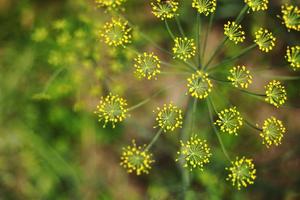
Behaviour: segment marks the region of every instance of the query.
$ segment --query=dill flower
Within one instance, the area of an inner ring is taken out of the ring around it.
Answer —
[[[242,28],[243,27],[235,22],[232,22],[228,21],[228,23],[224,25],[224,33],[229,39],[237,44],[244,41],[245,39],[245,32],[241,30]]]
[[[48,36],[48,32],[46,28],[42,27],[43,28],[39,28],[35,29],[32,35],[32,40],[36,42],[40,42],[44,41],[47,37]]]
[[[123,151],[122,153],[120,165],[124,167],[128,171],[126,172],[131,173],[135,172],[138,175],[145,174],[149,174],[149,170],[151,169],[151,165],[154,161],[152,157],[154,156],[145,149],[145,145],[143,146],[137,146],[134,140],[133,140],[131,146],[123,147]]]
[[[64,19],[61,19],[54,21],[52,25],[54,29],[58,30],[62,30],[66,28],[68,26],[68,22]]]
[[[230,107],[232,108],[222,110],[222,111],[218,113],[218,120],[216,120],[215,124],[219,126],[221,131],[223,132],[227,132],[227,133],[236,135],[238,134],[237,132],[241,127],[243,124],[243,119],[239,111],[237,111],[236,107]]]
[[[285,127],[283,125],[282,121],[279,120],[272,116],[272,117],[269,118],[265,120],[262,129],[262,133],[261,131],[260,135],[263,139],[263,144],[264,144],[268,147],[274,144],[274,145],[278,146],[280,144],[283,137],[283,135],[286,131]]]
[[[153,78],[157,79],[156,78],[156,75],[160,73],[160,61],[158,57],[151,52],[152,53],[146,53],[146,52],[141,55],[138,55],[137,59],[136,57],[134,67],[136,68],[135,73],[136,74],[138,78],[146,78],[149,80]]]
[[[195,55],[196,51],[196,46],[194,40],[195,39],[189,39],[186,37],[182,38],[180,37],[176,37],[174,43],[175,41],[175,44],[173,48],[174,58],[177,58],[185,61],[188,59],[189,59]]]
[[[182,119],[183,119],[182,115],[182,111],[176,106],[175,106],[171,103],[167,104],[169,105],[164,104],[162,108],[157,107],[157,113],[156,120],[158,124],[158,126],[162,128],[164,131],[165,132],[169,131],[173,131],[178,128],[181,128],[182,126]]]
[[[228,178],[227,176],[226,180],[231,181],[233,186],[237,188],[239,191],[241,188],[242,187],[246,187],[249,185],[253,184],[255,179],[256,179],[256,170],[252,159],[248,159],[244,157],[243,156],[240,160],[237,156],[235,161],[231,161],[231,167],[225,169],[229,171]]]
[[[290,64],[293,69],[294,70],[296,70],[300,69],[300,46],[295,46],[291,47],[287,47],[287,49],[286,56],[285,56],[287,60]]]
[[[98,122],[104,121],[104,123],[103,127],[105,127],[108,122],[112,123],[113,128],[115,127],[115,123],[122,122],[127,116],[128,109],[127,108],[127,101],[117,95],[115,95],[109,94],[109,95],[105,97],[101,97],[99,104],[97,106],[97,111],[95,111],[95,114],[97,114],[99,118]]]
[[[122,4],[126,2],[126,0],[95,0],[96,6],[100,8],[101,7],[102,7],[108,10],[111,10],[119,8]]]
[[[262,28],[259,29],[259,30],[255,32],[255,38],[254,42],[258,45],[260,50],[266,52],[268,52],[272,50],[275,45],[276,38],[273,35],[273,34],[266,29]]]
[[[112,18],[110,22],[106,22],[103,28],[100,32],[100,36],[104,39],[104,42],[110,46],[115,46],[115,47],[119,46],[123,46],[124,47],[126,43],[127,44],[131,42],[130,40],[132,36],[131,35],[131,29],[132,28],[128,27],[128,22],[123,20],[120,18],[116,19]]]
[[[206,140],[202,140],[194,136],[195,137],[191,137],[185,144],[183,141],[180,141],[181,145],[181,149],[177,152],[178,156],[175,161],[179,161],[180,159],[184,159],[184,163],[183,167],[188,168],[192,171],[193,169],[197,168],[203,171],[203,166],[208,163],[209,163],[209,159],[212,155],[210,149],[207,144]]]
[[[270,82],[265,86],[266,92],[265,91],[266,95],[265,101],[273,105],[278,108],[280,105],[284,104],[287,99],[287,93],[284,86],[278,81],[274,80]]]
[[[269,0],[244,0],[247,5],[253,10],[251,11],[255,11],[266,10],[268,7]]]
[[[188,88],[188,92],[189,92],[191,96],[199,99],[203,99],[207,97],[211,91],[211,90],[213,86],[211,81],[208,77],[208,74],[201,71],[197,71],[196,73],[192,74],[192,76],[191,77],[187,79],[188,85],[187,83]]]
[[[281,9],[283,22],[289,31],[291,29],[298,31],[300,31],[300,9],[296,6],[290,5],[284,4],[286,5],[282,5]]]
[[[173,18],[175,16],[179,14],[177,14],[178,6],[178,2],[174,0],[156,0],[155,2],[151,2],[152,9],[152,13],[158,18],[162,20]]]
[[[238,88],[239,87],[244,88],[248,88],[248,85],[252,83],[252,77],[249,70],[247,70],[245,66],[239,66],[235,67],[234,66],[231,70],[230,68],[230,76],[228,76],[228,80],[230,80],[231,81],[233,86]]]
[[[205,14],[203,15],[207,16],[211,13],[213,13],[216,9],[216,0],[193,0],[192,5],[192,7],[197,9],[197,11],[201,14]]]

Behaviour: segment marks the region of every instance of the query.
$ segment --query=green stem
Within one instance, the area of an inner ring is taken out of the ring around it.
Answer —
[[[245,15],[249,8],[247,4],[246,4],[240,12],[235,21],[238,25],[243,19]]]
[[[263,130],[259,128],[247,120],[245,118],[244,120],[248,126],[256,130],[262,132],[260,131],[264,131]]]
[[[191,123],[191,133],[194,133],[195,123],[195,119],[196,119],[195,115],[196,115],[197,104],[197,100],[195,97],[193,104],[192,116]]]
[[[197,51],[197,63],[196,61],[197,65],[197,68],[199,68],[201,64],[201,57],[200,42],[201,42],[200,40],[201,36],[200,38],[201,30],[200,32],[201,26],[201,20],[200,15],[197,11],[196,22],[197,26],[196,27],[196,35]]]
[[[183,37],[185,37],[185,33],[184,32],[181,24],[179,18],[178,20],[178,16],[175,16],[176,23],[180,32]]]
[[[57,69],[49,79],[46,84],[44,88],[42,93],[43,93],[45,94],[48,90],[52,83],[58,76],[62,71],[66,69],[65,67],[60,67],[62,68]]]
[[[224,38],[220,44],[218,46],[212,55],[209,59],[207,63],[204,65],[203,70],[205,70],[208,66],[209,68],[209,66],[213,60],[219,52],[223,47],[228,39],[228,37],[224,37]]]
[[[165,25],[170,36],[173,40],[174,42],[175,38],[175,37],[171,30],[167,21],[168,20],[164,20],[165,24]]]
[[[158,139],[163,131],[163,129],[159,129],[155,135],[145,149],[145,151],[148,151]]]
[[[209,23],[207,27],[206,33],[205,34],[203,47],[201,55],[201,60],[205,59],[204,58],[205,53],[206,49],[207,42],[208,38],[208,33],[210,32],[212,25],[212,24],[214,17],[215,14],[213,12],[210,16]]]

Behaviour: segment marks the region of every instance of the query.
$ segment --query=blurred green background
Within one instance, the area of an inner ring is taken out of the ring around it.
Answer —
[[[149,175],[143,176],[128,175],[119,164],[120,150],[134,139],[140,144],[149,142],[156,130],[153,130],[154,118],[152,111],[155,107],[171,100],[184,107],[187,99],[184,85],[172,88],[141,108],[134,111],[129,119],[113,129],[109,126],[104,130],[97,120],[97,116],[93,113],[101,96],[110,91],[122,95],[132,105],[148,97],[156,91],[184,79],[181,75],[165,74],[156,81],[138,81],[132,74],[132,60],[135,54],[128,49],[112,49],[97,39],[97,30],[110,18],[110,14],[96,8],[93,1],[83,0],[0,0],[0,194],[0,199],[10,200],[45,199],[76,199],[99,200],[114,199],[118,200],[151,199],[180,199],[182,193],[179,167],[174,159],[179,143],[178,133],[164,134],[152,150],[156,161]],[[278,110],[269,105],[225,87],[220,86],[212,97],[219,109],[223,108],[229,100],[238,106],[253,122],[261,124],[266,117],[274,115],[283,120],[288,131],[281,146],[268,149],[263,146],[257,132],[244,126],[240,137],[223,136],[225,145],[232,156],[246,155],[253,158],[257,168],[257,180],[255,184],[241,191],[236,191],[226,179],[225,168],[228,164],[213,133],[204,101],[200,103],[196,115],[199,134],[208,140],[212,147],[213,157],[204,172],[196,171],[192,174],[193,181],[187,199],[203,199],[216,200],[220,199],[295,200],[300,198],[300,80],[290,80],[285,82],[289,96],[289,104]],[[274,32],[278,39],[277,47],[268,55],[255,50],[236,63],[250,65],[256,76],[252,90],[261,91],[265,83],[279,75],[296,76],[300,74],[289,69],[283,57],[286,45],[299,45],[299,33],[287,31],[277,16],[280,12],[280,6],[284,1],[272,1],[268,12],[261,12],[247,15],[243,25],[250,36],[258,26],[265,26]],[[131,46],[138,51],[153,50],[165,60],[176,65],[180,65],[162,52],[157,51],[151,44],[140,36],[140,30],[147,34],[150,38],[169,50],[172,44],[164,25],[151,14],[148,1],[133,0],[127,2],[124,14],[128,19],[140,28],[133,31],[135,40]],[[213,28],[208,40],[207,55],[216,47],[223,36],[223,24],[238,14],[243,5],[243,1],[229,0],[220,0]],[[193,36],[195,25],[195,12],[190,6],[191,1],[183,1],[180,8],[180,19],[188,36]],[[219,58],[233,55],[252,42],[249,36],[245,45],[239,46],[228,44]],[[203,25],[207,24],[208,19],[204,19]]]

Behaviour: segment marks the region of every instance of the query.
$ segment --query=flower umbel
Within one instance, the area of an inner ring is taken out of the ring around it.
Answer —
[[[295,70],[299,70],[300,68],[300,46],[295,46],[291,47],[287,47],[287,52],[285,57],[290,64],[294,71]]]
[[[174,43],[175,41],[175,44],[173,48],[174,58],[177,58],[185,61],[188,59],[189,59],[195,55],[196,51],[196,46],[193,39],[189,39],[185,37],[184,38],[176,37]]]
[[[228,23],[224,25],[224,33],[229,39],[237,44],[244,41],[245,39],[245,32],[241,30],[242,28],[243,27],[235,22],[232,22],[228,21]]]
[[[157,113],[156,120],[158,124],[158,126],[162,128],[164,131],[165,132],[169,131],[173,131],[178,128],[181,128],[182,126],[182,119],[183,119],[182,115],[182,111],[176,106],[175,106],[171,103],[167,104],[169,105],[164,104],[162,108],[157,107]]]
[[[247,159],[244,157],[243,157],[240,159],[237,157],[235,161],[231,161],[231,167],[225,169],[229,171],[228,178],[227,176],[226,180],[231,180],[233,186],[235,186],[239,191],[241,188],[242,187],[246,187],[251,184],[253,184],[255,179],[256,179],[256,170],[252,159]]]
[[[244,0],[245,2],[252,10],[253,11],[266,10],[268,7],[269,0]]]
[[[203,171],[203,166],[208,163],[209,163],[209,159],[212,155],[208,146],[206,140],[202,140],[198,138],[197,137],[197,136],[192,137],[186,142],[180,141],[181,145],[181,149],[177,152],[178,156],[176,159],[176,161],[183,159],[184,163],[183,167],[188,168],[192,171],[193,169],[197,168]]]
[[[189,92],[191,96],[199,99],[203,99],[207,97],[211,91],[211,90],[213,86],[210,79],[208,78],[208,74],[201,71],[197,71],[196,73],[192,74],[192,76],[191,77],[187,79],[188,85],[187,83],[188,88],[188,92]]]
[[[279,120],[272,116],[272,117],[269,118],[265,120],[262,129],[262,133],[261,131],[260,135],[263,139],[263,144],[264,144],[268,147],[270,147],[272,145],[278,146],[280,144],[283,137],[283,135],[286,131],[285,127],[283,125],[282,121]]]
[[[122,122],[127,116],[128,109],[127,108],[127,104],[126,100],[116,95],[109,94],[109,95],[105,97],[101,97],[99,104],[97,106],[97,111],[95,111],[95,114],[97,114],[99,118],[99,122],[104,121],[104,123],[103,127],[105,127],[108,122],[112,123],[113,128],[115,127],[115,123]]]
[[[282,5],[281,9],[283,22],[289,31],[291,29],[298,31],[300,31],[300,9],[296,6],[285,4],[286,5]]]
[[[145,145],[143,146],[137,146],[134,140],[133,140],[131,146],[124,147],[123,150],[121,158],[121,166],[122,166],[126,169],[128,173],[132,173],[134,172],[138,175],[144,174],[148,174],[150,169],[151,169],[151,164],[154,162],[152,154],[148,152],[149,151],[145,149]]]
[[[125,45],[131,42],[131,29],[132,28],[128,27],[128,22],[121,19],[116,19],[112,18],[110,22],[107,22],[104,26],[102,30],[100,30],[100,35],[104,40],[104,42],[110,46],[116,46],[114,47],[121,46],[125,47]]]
[[[46,28],[42,27],[43,28],[37,28],[32,35],[32,40],[36,42],[40,42],[44,41],[47,37],[48,36],[48,32]]]
[[[207,16],[211,13],[213,13],[216,9],[216,0],[193,0],[192,5],[192,7],[197,9],[197,11],[201,14],[205,14],[203,15]]]
[[[156,0],[155,2],[151,2],[152,9],[152,13],[158,18],[162,20],[173,18],[175,16],[179,14],[177,14],[178,6],[178,2],[175,0]]]
[[[285,103],[285,102],[287,99],[287,93],[284,86],[278,81],[274,80],[270,82],[265,86],[266,92],[266,96],[265,101],[273,105],[278,108],[280,106]]]
[[[233,86],[238,88],[239,87],[244,88],[248,88],[249,84],[253,83],[252,82],[252,77],[249,70],[247,70],[245,66],[237,66],[230,69],[230,76],[228,76],[228,80],[230,80],[231,81]]]
[[[97,6],[98,7],[102,7],[108,10],[118,9],[122,4],[126,2],[126,0],[95,0],[95,2]]]
[[[219,126],[221,131],[225,133],[225,132],[236,135],[238,134],[237,132],[241,127],[243,124],[243,119],[239,111],[237,111],[236,107],[230,107],[232,108],[222,110],[222,111],[218,113],[218,120],[216,120],[215,124]]]
[[[138,55],[138,57],[134,59],[136,63],[134,64],[135,70],[135,74],[136,74],[138,78],[146,78],[149,80],[153,78],[157,79],[156,78],[156,75],[160,73],[160,61],[158,57],[151,52],[152,53],[147,53],[145,51],[142,55]]]
[[[266,29],[262,28],[259,29],[259,30],[255,32],[255,38],[254,42],[258,45],[260,50],[264,52],[268,52],[272,50],[275,45],[276,38],[273,35],[273,34]]]

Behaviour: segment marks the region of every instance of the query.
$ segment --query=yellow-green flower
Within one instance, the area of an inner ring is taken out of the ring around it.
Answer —
[[[99,122],[103,121],[104,123],[103,127],[105,127],[108,122],[112,123],[113,128],[115,127],[115,123],[121,122],[128,116],[127,111],[128,113],[127,105],[127,101],[117,95],[115,95],[109,94],[109,95],[105,97],[101,97],[99,104],[97,105],[97,109],[94,114],[97,114],[99,118]]]
[[[119,7],[123,5],[121,4],[123,4],[128,0],[95,0],[95,2],[97,6],[98,7],[102,7],[108,10],[111,10],[121,8]]]
[[[273,105],[278,108],[280,106],[285,103],[285,102],[287,99],[287,93],[284,86],[278,81],[274,80],[270,82],[265,86],[266,92],[265,91],[266,95],[265,101]]]
[[[275,45],[276,38],[273,35],[273,34],[266,29],[262,28],[259,29],[259,30],[255,32],[255,38],[254,42],[258,45],[260,50],[264,52],[268,52],[272,50]]]
[[[188,85],[187,83],[188,91],[191,96],[199,99],[203,99],[207,97],[211,91],[213,86],[213,85],[211,81],[208,77],[208,74],[201,71],[197,71],[196,73],[192,74],[192,76],[191,77],[187,79]]]
[[[106,22],[102,30],[100,30],[100,37],[102,37],[105,43],[109,45],[109,46],[113,46],[118,47],[116,46],[121,46],[125,47],[125,45],[131,42],[131,37],[132,37],[131,33],[131,29],[128,25],[128,22],[121,19],[122,18],[116,19],[112,18],[110,22]]]
[[[32,35],[32,40],[36,42],[40,42],[44,41],[47,37],[48,36],[48,32],[46,28],[42,27],[43,28],[39,28],[35,29]]]
[[[201,170],[202,172],[203,170],[203,166],[208,163],[209,163],[209,159],[212,155],[210,149],[207,144],[206,140],[202,140],[198,138],[196,137],[198,136],[193,136],[186,142],[180,141],[181,145],[181,149],[177,153],[178,157],[177,155],[176,161],[183,160],[184,165],[182,166],[191,170],[191,171],[196,168]]]
[[[213,13],[216,9],[216,0],[193,0],[192,5],[192,7],[197,9],[197,11],[201,14],[205,14],[203,15],[207,16],[211,13]]]
[[[282,5],[281,9],[283,22],[289,31],[291,29],[293,30],[300,31],[300,9],[296,6],[285,4],[286,5]]]
[[[175,41],[175,44],[173,48],[174,58],[177,58],[186,61],[186,60],[191,58],[195,55],[196,51],[196,46],[194,42],[194,39],[189,39],[186,37],[182,38],[180,37],[176,37],[174,43]]]
[[[157,79],[156,78],[156,74],[157,76],[160,72],[160,61],[158,57],[151,52],[152,53],[148,53],[144,52],[142,55],[138,55],[138,57],[134,59],[136,63],[134,64],[135,70],[135,74],[136,74],[138,78],[146,78],[149,80],[153,78]]]
[[[237,111],[236,107],[230,107],[232,108],[222,110],[222,111],[218,113],[218,118],[215,123],[215,124],[219,126],[221,131],[225,133],[227,133],[237,135],[238,130],[242,127],[243,123],[243,119],[239,111]]]
[[[63,46],[67,45],[72,39],[71,35],[67,32],[65,32],[61,33],[61,34],[57,36],[56,41],[58,45]]]
[[[244,0],[247,5],[253,10],[251,11],[255,11],[266,10],[268,8],[269,0]]]
[[[228,21],[228,23],[224,25],[224,33],[229,39],[237,44],[244,41],[245,39],[245,32],[241,30],[242,28],[243,27],[235,22],[232,22]]]
[[[291,47],[287,47],[287,51],[286,56],[285,56],[287,60],[290,64],[294,71],[295,70],[299,70],[300,68],[300,46],[295,46]]]
[[[58,30],[62,30],[66,28],[68,26],[68,22],[64,19],[61,19],[54,21],[52,25],[54,29]]]
[[[177,0],[156,0],[155,2],[151,2],[152,9],[152,13],[158,18],[162,20],[173,18],[174,16],[178,15],[177,12],[178,8],[178,4]]]
[[[137,146],[134,140],[133,140],[131,146],[124,147],[123,150],[121,158],[121,166],[122,166],[126,169],[128,173],[132,173],[134,172],[138,175],[145,174],[149,174],[149,172],[151,168],[152,163],[154,162],[152,153],[147,152],[149,151],[145,149],[145,145],[143,146]]]
[[[171,103],[167,104],[164,104],[162,108],[157,107],[157,109],[156,114],[157,112],[156,120],[158,124],[158,126],[164,130],[164,132],[170,131],[174,131],[175,129],[183,127],[182,126],[182,118],[183,120],[182,114],[182,110],[180,109],[176,106]]]
[[[237,66],[230,69],[230,76],[228,76],[228,80],[230,80],[231,81],[233,86],[238,88],[239,87],[244,88],[248,88],[249,84],[253,83],[252,82],[252,77],[249,70],[244,66]]]
[[[228,178],[227,176],[226,180],[231,181],[233,186],[237,188],[239,191],[241,188],[242,187],[246,187],[249,185],[253,184],[255,179],[256,179],[256,170],[252,159],[248,159],[244,157],[243,156],[240,160],[237,156],[235,161],[231,161],[231,167],[225,169],[229,171]]]
[[[262,129],[262,133],[261,131],[260,135],[263,139],[263,144],[264,144],[268,147],[270,147],[272,145],[279,146],[277,145],[281,144],[282,139],[286,131],[285,127],[283,125],[282,121],[279,120],[272,116],[272,117],[269,118],[265,120]]]

